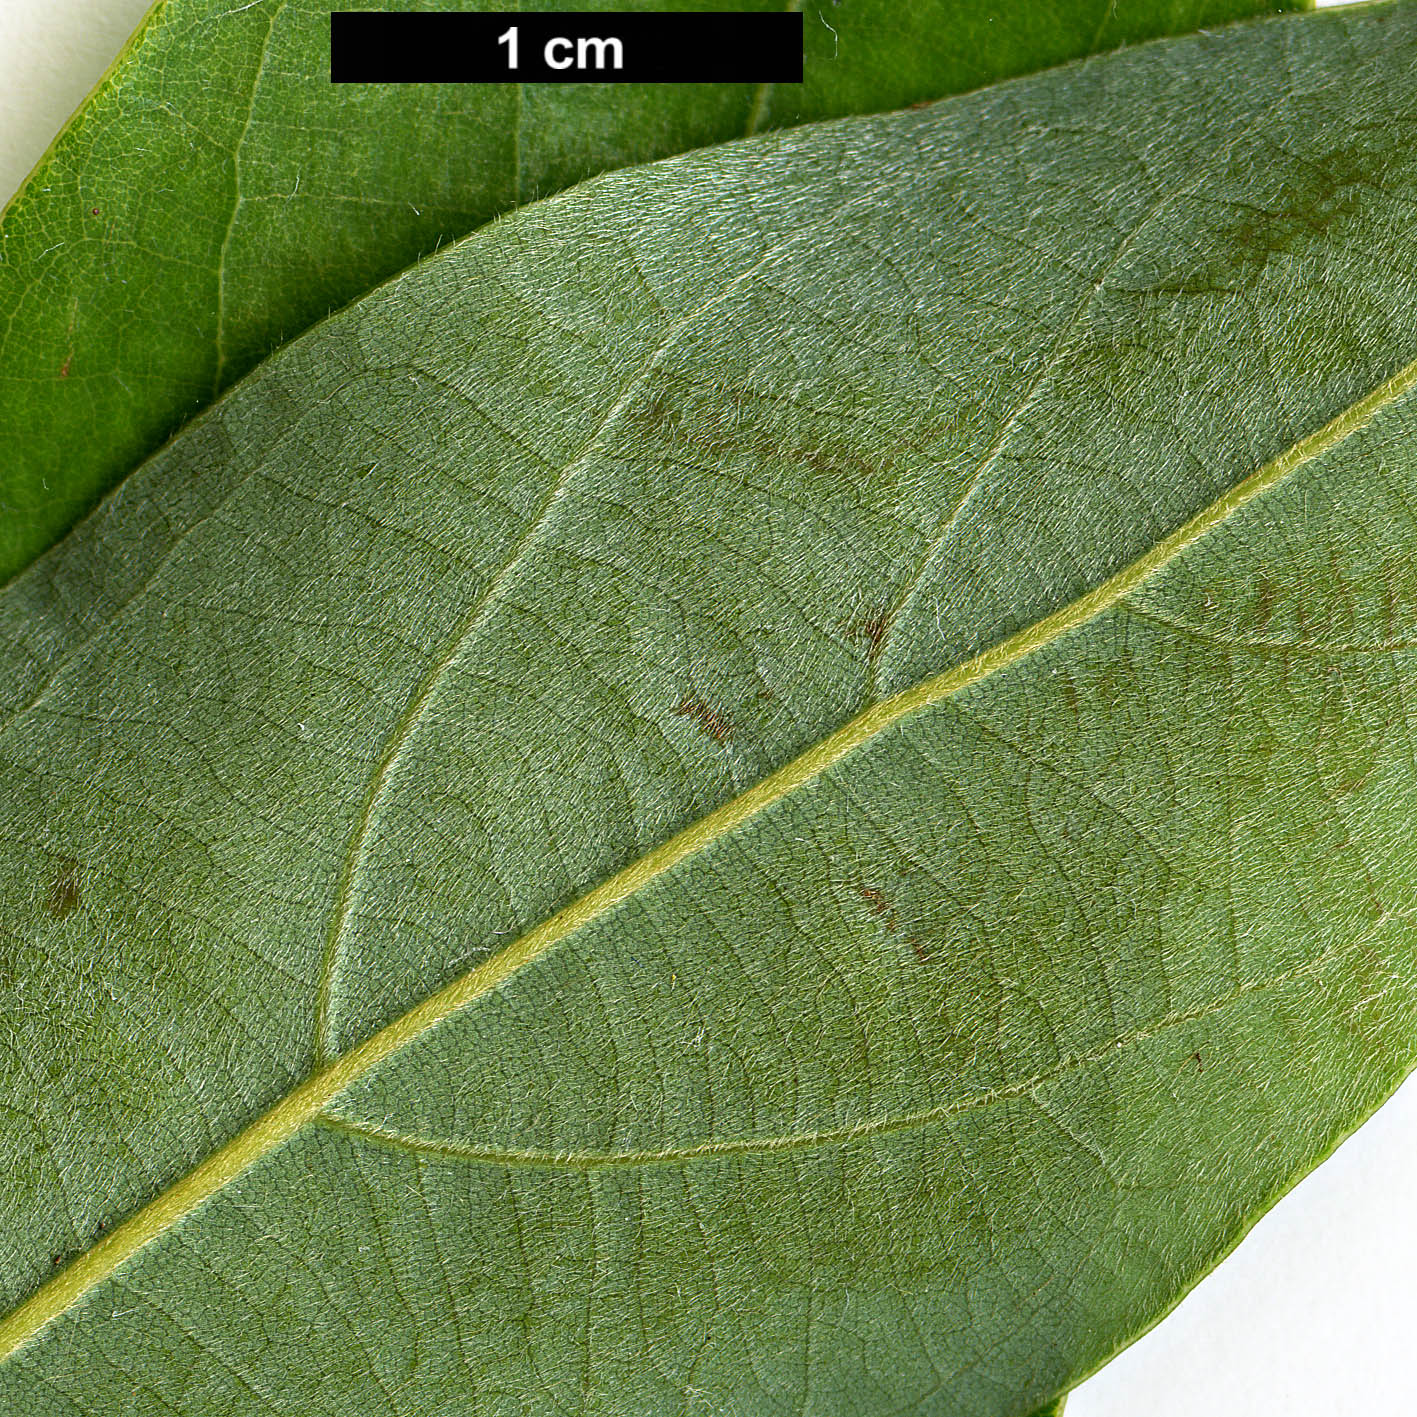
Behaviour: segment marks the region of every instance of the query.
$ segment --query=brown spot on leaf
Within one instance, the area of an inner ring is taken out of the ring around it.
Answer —
[[[637,420],[655,432],[675,432],[679,423],[679,417],[662,392],[657,388],[652,390],[649,397],[640,408],[630,410],[630,417]]]
[[[1259,580],[1257,597],[1253,614],[1254,626],[1257,631],[1263,631],[1268,625],[1274,613],[1278,592],[1276,584],[1267,577],[1261,576]]]
[[[860,897],[868,902],[874,914],[880,916],[892,914],[892,907],[882,891],[876,888],[862,885],[857,887],[857,892]]]
[[[860,884],[856,888],[857,894],[870,905],[871,913],[882,920],[888,932],[895,934],[897,929],[896,915],[893,905],[880,889]]]
[[[686,696],[675,709],[676,715],[691,717],[698,723],[705,734],[718,743],[726,742],[735,727],[731,721],[708,705],[701,698]]]
[[[69,347],[59,371],[58,377],[63,380],[68,378],[73,356],[73,337],[77,319],[78,302],[76,297],[71,306],[71,313],[66,332],[68,337]]]
[[[873,915],[881,919],[888,933],[895,936],[900,933],[896,912],[892,902],[879,888],[862,884],[855,887],[856,894],[867,903]],[[905,941],[922,964],[932,962],[933,954],[928,945],[917,936],[905,935]]]
[[[852,638],[865,638],[869,643],[869,653],[873,656],[878,652],[886,636],[889,626],[887,613],[878,612],[850,626],[849,632]]]
[[[1327,250],[1338,247],[1361,219],[1372,193],[1389,190],[1396,165],[1402,161],[1400,128],[1393,124],[1392,137],[1366,127],[1352,144],[1333,148],[1273,175],[1268,191],[1254,190],[1246,202],[1215,206],[1206,239],[1188,242],[1175,267],[1150,286],[1157,293],[1198,294],[1235,291],[1278,257],[1303,258],[1320,246]]]
[[[751,461],[767,467],[789,464],[820,476],[836,487],[854,488],[864,480],[878,485],[885,479],[893,483],[902,472],[904,455],[914,445],[905,440],[890,453],[864,452],[844,433],[803,436],[801,422],[794,412],[794,400],[748,383],[717,380],[709,384],[658,374],[650,384],[646,396],[625,410],[628,425],[712,459],[721,468],[728,457]]]
[[[67,859],[60,866],[53,881],[44,906],[50,916],[57,920],[64,920],[76,910],[81,900],[79,863]]]

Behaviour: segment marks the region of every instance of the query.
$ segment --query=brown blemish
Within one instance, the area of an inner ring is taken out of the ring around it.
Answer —
[[[79,863],[67,859],[61,865],[54,879],[44,906],[50,916],[57,920],[64,920],[77,909],[81,899]]]
[[[869,651],[871,658],[876,655],[885,639],[889,626],[886,612],[879,612],[852,626],[848,633],[854,638],[864,637],[869,643]]]
[[[1286,173],[1283,188],[1265,200],[1233,206],[1211,229],[1208,241],[1191,243],[1185,262],[1149,288],[1157,293],[1188,294],[1232,293],[1243,286],[1249,273],[1263,269],[1276,257],[1308,252],[1320,241],[1330,248],[1340,243],[1372,192],[1384,190],[1396,154],[1395,143],[1375,141],[1365,129],[1360,139]]]
[[[1338,779],[1335,789],[1335,794],[1339,797],[1345,797],[1365,787],[1373,773],[1373,767],[1368,767],[1365,771],[1358,773],[1347,773]],[[1351,838],[1345,837],[1341,850],[1351,845]]]
[[[76,297],[72,305],[70,317],[66,331],[69,347],[59,371],[58,377],[63,380],[68,378],[73,356],[73,339],[77,316],[78,301]]]
[[[855,889],[857,895],[867,903],[873,915],[881,919],[888,933],[895,935],[899,933],[898,921],[894,907],[888,897],[879,888],[858,884]],[[924,963],[931,962],[933,955],[928,946],[917,936],[907,934],[906,939],[917,959]]]
[[[685,696],[674,711],[678,716],[685,716],[693,718],[713,741],[720,743],[727,741],[734,728],[733,723],[723,715],[710,707],[701,698]]]
[[[879,888],[859,884],[856,888],[857,894],[869,905],[872,914],[881,920],[887,932],[893,935],[898,932],[896,912],[890,900]],[[915,941],[911,938],[910,942],[914,947]]]
[[[1277,587],[1269,578],[1261,577],[1259,584],[1259,589],[1253,614],[1256,631],[1263,631],[1268,625],[1273,615],[1277,598]]]
[[[626,419],[642,426],[652,434],[667,434],[672,437],[676,427],[676,416],[659,389],[652,389],[648,398],[640,405],[627,410]]]
[[[793,400],[746,384],[717,381],[711,385],[661,374],[652,382],[645,397],[626,410],[626,421],[652,436],[695,451],[721,463],[725,451],[765,465],[792,464],[818,474],[834,486],[856,488],[862,483],[896,482],[901,472],[896,465],[913,444],[906,441],[887,455],[883,464],[836,442],[802,439],[795,418],[784,417],[779,406],[792,404]]]
[[[861,619],[839,622],[848,640],[858,641],[864,639],[867,643],[866,663],[873,664],[888,636],[891,625],[889,611],[877,611]]]
[[[883,892],[876,888],[862,885],[857,887],[857,894],[869,904],[874,915],[887,917],[887,927],[894,929],[894,913],[893,908]]]

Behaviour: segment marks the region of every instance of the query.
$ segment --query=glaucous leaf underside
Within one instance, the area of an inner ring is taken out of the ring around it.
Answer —
[[[911,112],[810,126],[607,176],[525,209],[420,265],[272,357],[0,595],[0,1098],[1,1406],[28,1413],[914,1413],[1016,1417],[1046,1406],[1159,1316],[1398,1083],[1417,1055],[1411,835],[1417,342],[1415,7],[1404,2],[1165,41]]]

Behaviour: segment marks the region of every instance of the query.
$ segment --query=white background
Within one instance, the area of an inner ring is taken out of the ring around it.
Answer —
[[[1066,1417],[1393,1417],[1417,1407],[1417,1364],[1410,1360],[1417,1320],[1417,1079],[1351,1141],[1263,1219],[1240,1248],[1167,1319],[1071,1396]],[[0,202],[7,199],[114,56],[147,7],[144,0],[0,0]]]

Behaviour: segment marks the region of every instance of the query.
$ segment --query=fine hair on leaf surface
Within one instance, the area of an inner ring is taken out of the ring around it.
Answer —
[[[1178,1302],[1268,1206],[1379,1106],[1417,1060],[1410,712],[1417,637],[1417,262],[1407,220],[1417,193],[1417,5],[1398,1],[1157,41],[906,111],[807,124],[600,176],[517,210],[416,265],[265,359],[0,593],[0,1094],[15,1121],[0,1131],[0,1411],[351,1413],[1041,1413]]]

